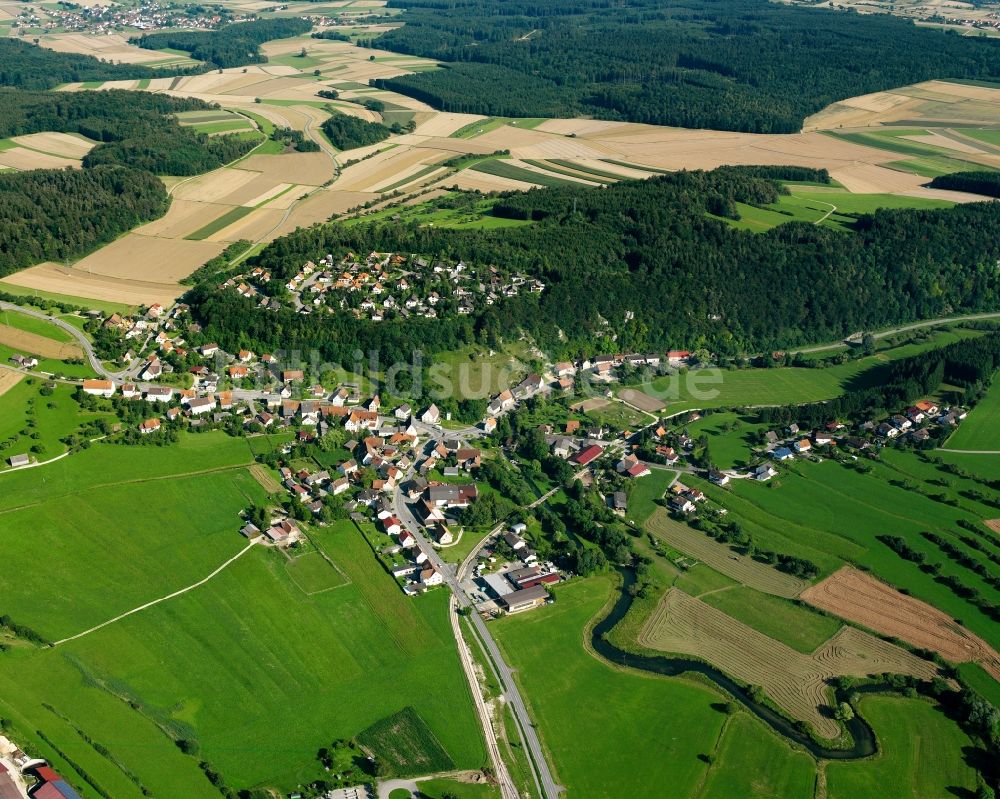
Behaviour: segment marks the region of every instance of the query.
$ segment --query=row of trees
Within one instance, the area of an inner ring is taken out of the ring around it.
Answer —
[[[573,357],[605,349],[616,351],[707,347],[722,356],[774,350],[815,341],[834,340],[852,332],[951,313],[996,310],[1000,278],[994,265],[1000,257],[1000,240],[993,234],[1000,221],[1000,203],[969,204],[942,210],[885,210],[860,218],[854,232],[846,233],[794,221],[759,235],[740,230],[708,216],[709,204],[768,200],[777,190],[770,182],[734,167],[710,172],[679,173],[600,189],[561,187],[499,197],[493,213],[536,220],[535,224],[506,229],[450,230],[420,226],[404,220],[382,220],[360,225],[322,224],[275,240],[256,259],[280,283],[326,253],[392,251],[499,266],[542,278],[545,292],[503,299],[468,316],[371,322],[345,314],[302,315],[290,310],[273,312],[213,285],[198,286],[190,299],[208,334],[230,349],[317,349],[327,359],[348,365],[355,351],[376,352],[388,363],[408,357],[416,347],[428,355],[473,343],[493,347],[518,330],[527,330],[552,357]]]
[[[311,29],[311,22],[302,18],[275,18],[227,25],[212,31],[191,31],[171,30],[146,34],[131,40],[137,46],[151,50],[174,49],[188,52],[192,58],[220,68],[234,67],[267,62],[267,57],[260,51],[260,45],[268,41],[301,35]]]
[[[831,10],[805,9],[759,0],[689,0],[679,7],[657,0],[612,4],[599,0],[504,0],[390,0],[390,6],[406,9],[405,24],[376,39],[374,46],[451,62],[446,69],[381,80],[378,84],[419,98],[443,110],[513,116],[593,116],[659,124],[777,133],[799,131],[804,118],[834,101],[936,77],[981,78],[1000,76],[1000,42],[944,34],[889,15],[856,15]]]
[[[929,185],[934,188],[960,191],[1000,198],[1000,173],[996,172],[976,171],[963,171],[935,177]]]

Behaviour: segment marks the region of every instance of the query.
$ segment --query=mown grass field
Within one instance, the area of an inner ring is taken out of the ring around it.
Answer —
[[[235,788],[272,786],[286,792],[323,773],[314,753],[337,738],[349,738],[382,719],[412,705],[458,768],[480,768],[484,761],[482,743],[446,616],[447,593],[434,592],[418,601],[407,599],[379,565],[352,523],[342,523],[312,533],[351,583],[308,597],[287,572],[285,556],[259,548],[250,551],[206,584],[53,650],[17,646],[0,661],[0,708],[25,744],[49,757],[74,782],[87,786],[73,762],[114,799],[143,795],[206,797],[219,795],[197,768],[197,758],[183,756],[173,740],[183,738]],[[96,447],[39,471],[5,476],[22,505],[37,500],[45,503],[0,513],[0,548],[8,565],[0,578],[5,613],[51,637],[76,631],[202,578],[246,544],[238,534],[238,511],[263,492],[242,465],[251,460],[246,441],[205,433],[168,448]],[[36,731],[59,743],[63,756],[46,745]],[[102,756],[87,739],[105,746],[111,757]]]
[[[649,796],[650,786],[670,786],[671,796],[692,796],[709,768],[698,756],[713,751],[725,717],[710,706],[721,697],[709,688],[685,680],[653,678],[632,672],[620,671],[597,659],[584,648],[584,627],[601,612],[613,589],[610,577],[594,577],[560,587],[554,605],[499,621],[491,627],[509,662],[517,669],[517,677],[531,707],[531,716],[556,766],[555,777],[571,796],[602,797]]]
[[[807,403],[833,398],[851,389],[877,385],[882,378],[885,364],[897,359],[916,355],[961,339],[982,335],[979,331],[956,329],[938,332],[922,340],[883,350],[873,355],[833,366],[817,368],[797,367],[730,369],[698,369],[673,375],[661,375],[642,385],[634,386],[667,403],[667,414],[691,408],[709,408],[735,406],[763,406]]]
[[[976,773],[965,761],[963,748],[971,746],[971,741],[956,725],[930,704],[922,700],[871,696],[863,699],[860,704],[860,712],[872,725],[880,741],[881,752],[871,760],[855,762],[830,762],[826,768],[828,799],[856,799],[863,796],[877,796],[881,799],[930,799],[939,797],[973,795],[976,785]]]
[[[815,779],[815,765],[806,753],[793,749],[770,732],[762,723],[745,713],[738,713],[729,720],[701,790],[697,795],[701,799],[733,799],[737,797],[755,797],[761,799],[812,799]]]
[[[949,438],[944,446],[950,449],[983,450],[991,450],[1000,451],[1000,380],[995,380],[987,393],[973,409],[959,427]]]
[[[648,519],[657,508],[656,500],[662,498],[668,487],[675,477],[675,473],[660,469],[651,469],[650,475],[632,481],[628,487],[628,505],[626,517],[641,528]]]

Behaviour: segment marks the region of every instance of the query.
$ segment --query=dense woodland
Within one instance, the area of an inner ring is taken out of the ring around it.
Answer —
[[[166,212],[169,203],[164,184],[150,173],[122,166],[100,166],[83,170],[33,170],[21,173],[0,173],[0,276],[46,260],[62,260],[80,255],[102,244],[108,243],[135,226],[159,217]]]
[[[267,57],[260,51],[260,45],[270,40],[292,37],[308,32],[312,23],[302,18],[282,19],[271,19],[227,25],[213,31],[165,31],[147,34],[130,40],[135,44],[145,49],[158,50],[167,48],[188,52],[192,58],[220,68],[234,67],[267,62]]]
[[[885,210],[860,218],[852,233],[792,221],[760,235],[740,230],[709,215],[710,208],[771,199],[777,190],[771,181],[732,167],[710,172],[684,172],[598,189],[563,187],[502,196],[495,204],[494,214],[537,220],[533,224],[507,229],[447,230],[390,220],[350,226],[330,223],[295,232],[272,243],[254,260],[273,271],[272,293],[307,260],[329,253],[396,251],[503,266],[540,277],[548,285],[544,293],[511,298],[467,316],[430,320],[421,318],[373,323],[346,314],[323,316],[256,309],[256,302],[217,289],[217,279],[196,287],[190,298],[209,335],[229,349],[318,349],[326,359],[349,363],[355,349],[378,352],[387,361],[408,357],[415,346],[430,354],[478,341],[491,347],[523,328],[553,357],[608,351],[709,347],[723,356],[764,351],[815,341],[833,340],[855,331],[958,312],[996,310],[999,305],[1000,203],[969,204],[942,210]]]
[[[151,78],[190,73],[194,70],[160,70],[144,66],[106,63],[90,56],[70,53],[61,53],[29,43],[9,38],[0,38],[0,86],[10,86],[35,90],[52,88],[63,83],[83,81],[98,81]]]
[[[99,143],[83,158],[83,170],[33,170],[0,174],[0,276],[45,260],[62,260],[79,257],[136,226],[164,215],[170,203],[164,187],[155,174],[192,175],[211,170],[246,153],[256,142],[237,136],[209,137],[179,125],[173,113],[211,107],[201,101],[128,91],[56,93],[0,89],[0,138],[49,131],[81,134]]]
[[[963,171],[935,177],[929,185],[933,188],[952,190],[972,193],[992,197],[1000,198],[1000,172],[972,171]]]
[[[56,93],[0,90],[0,138],[46,131],[78,133],[100,143],[84,159],[84,167],[119,164],[147,170],[156,174],[195,175],[218,167],[247,153],[257,142],[237,136],[210,137],[180,125],[172,115],[182,111],[205,109],[212,107],[199,100],[120,90],[96,92]]]
[[[395,132],[402,132],[401,128],[397,130],[381,123],[371,122],[352,116],[335,111],[327,120],[322,123],[322,129],[333,145],[339,149],[346,150],[375,144],[386,139]]]
[[[897,17],[789,7],[766,0],[637,0],[623,5],[599,0],[390,0],[389,6],[405,8],[405,25],[376,39],[373,46],[452,62],[445,69],[377,81],[380,85],[417,97],[443,110],[507,116],[591,116],[659,124],[760,132],[799,131],[804,118],[836,100],[932,78],[986,78],[1000,76],[1000,40],[965,37],[919,27]]]

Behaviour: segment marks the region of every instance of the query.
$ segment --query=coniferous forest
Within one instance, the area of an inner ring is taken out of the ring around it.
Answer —
[[[513,297],[468,316],[429,320],[421,318],[373,323],[350,314],[312,315],[257,309],[256,302],[217,288],[218,279],[206,280],[189,297],[208,334],[230,349],[318,349],[328,359],[347,363],[355,350],[376,351],[386,361],[407,357],[416,345],[429,354],[476,342],[493,346],[523,328],[554,358],[605,349],[619,351],[705,346],[723,355],[763,351],[810,342],[831,340],[859,330],[954,313],[996,309],[1000,277],[995,264],[1000,255],[999,203],[977,203],[941,210],[884,210],[860,218],[851,233],[794,221],[759,234],[738,230],[712,215],[739,202],[772,202],[779,190],[773,181],[734,167],[709,172],[685,172],[599,189],[554,188],[501,196],[492,207],[494,215],[535,221],[519,228],[448,230],[389,220],[349,226],[333,223],[295,232],[270,244],[257,258],[271,270],[276,288],[308,261],[329,253],[392,251],[500,265],[540,277],[548,285],[543,294]]]
[[[82,81],[97,81],[154,78],[203,71],[201,67],[185,70],[165,70],[131,64],[111,64],[87,55],[63,53],[11,38],[0,38],[0,86],[10,86],[36,90],[53,88],[59,84]]]
[[[163,215],[170,204],[163,183],[149,172],[119,165],[87,169],[41,170],[0,174],[0,276],[48,260],[61,260],[79,256],[116,238],[133,227]]]
[[[763,0],[636,0],[625,5],[593,0],[390,0],[389,6],[405,8],[405,25],[376,38],[373,46],[448,61],[445,69],[380,80],[376,84],[419,98],[442,110],[504,116],[590,116],[655,124],[783,134],[800,130],[804,118],[837,100],[933,78],[987,78],[1000,76],[1000,40],[965,37],[926,28],[887,14],[859,14],[792,7]]]

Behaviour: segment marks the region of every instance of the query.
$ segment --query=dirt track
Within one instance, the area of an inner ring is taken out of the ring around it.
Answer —
[[[701,657],[740,680],[763,688],[769,697],[794,718],[809,722],[820,734],[828,738],[836,737],[840,728],[824,709],[829,704],[827,680],[842,675],[862,677],[887,672],[911,675],[930,680],[938,671],[933,664],[854,628],[844,627],[809,656],[798,652],[678,589],[670,589],[639,634],[638,641],[643,646],[661,651]]]
[[[996,679],[1000,681],[1000,655],[984,641],[932,606],[901,593],[890,586],[854,568],[844,567],[826,579],[802,593],[801,598],[808,603],[885,635],[893,636],[912,645],[937,652],[947,660],[958,663],[972,661],[977,662]]]

